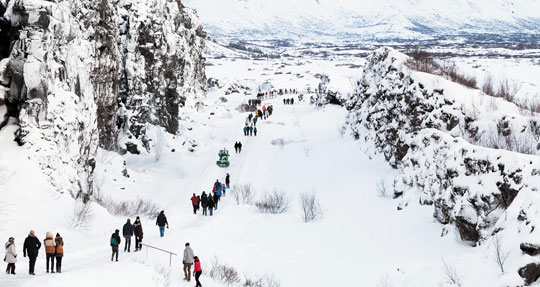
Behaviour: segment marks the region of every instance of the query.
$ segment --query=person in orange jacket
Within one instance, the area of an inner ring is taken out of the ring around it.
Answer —
[[[46,255],[46,272],[49,273],[49,262],[51,263],[50,267],[51,273],[55,273],[54,270],[54,264],[55,259],[56,245],[55,241],[51,232],[47,232],[46,234],[46,238],[44,240],[44,244]]]
[[[63,238],[59,235],[61,234],[57,233],[55,239],[56,248],[55,252],[56,260],[56,271],[57,273],[61,273],[61,269],[63,254],[63,244],[64,246]]]

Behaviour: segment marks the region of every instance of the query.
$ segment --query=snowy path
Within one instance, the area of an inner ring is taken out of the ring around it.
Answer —
[[[338,130],[347,112],[336,106],[317,111],[305,103],[284,107],[279,98],[272,101],[276,110],[270,119],[258,123],[259,134],[255,137],[244,137],[241,131],[246,115],[233,111],[238,102],[229,102],[220,114],[210,117],[201,115],[190,135],[197,138],[199,145],[195,153],[167,153],[158,164],[150,157],[128,157],[129,179],[119,177],[105,183],[104,190],[120,198],[146,198],[165,208],[170,225],[165,238],[159,238],[153,219],[144,219],[145,243],[182,254],[184,242],[190,242],[206,269],[214,255],[237,268],[241,274],[273,274],[285,286],[347,286],[354,281],[360,286],[373,286],[387,274],[402,280],[398,286],[434,286],[441,282],[440,257],[470,252],[470,248],[449,237],[440,238],[440,225],[433,221],[430,207],[412,207],[397,212],[395,201],[378,197],[374,188],[378,180],[395,173],[380,157],[370,160],[364,153],[359,143],[340,136]],[[168,265],[168,256],[150,250],[148,260],[144,251],[137,254],[120,253],[120,263],[110,263],[108,239],[113,230],[122,226],[126,218],[113,218],[99,211],[91,232],[65,232],[66,254],[63,274],[44,275],[44,254],[39,257],[36,277],[30,278],[26,273],[27,260],[21,258],[18,268],[19,275],[11,278],[0,277],[1,286],[88,286],[120,284],[124,286],[151,286],[164,284],[154,269],[140,263]],[[288,192],[290,201],[289,212],[279,215],[260,215],[253,206],[237,206],[230,196],[224,197],[213,217],[193,216],[189,199],[193,193],[209,192],[216,178],[223,180],[228,171],[231,175],[232,185],[251,183],[257,193],[277,189]],[[325,213],[323,220],[308,224],[302,223],[298,199],[299,193],[316,189]],[[190,286],[194,284],[181,281],[180,268],[181,258],[175,257],[169,286]],[[232,152],[230,168],[216,167],[217,151],[225,146]],[[239,139],[243,144],[242,154],[234,154],[233,143]],[[203,286],[221,286],[204,276]],[[283,139],[286,144],[282,146],[271,144],[275,139]],[[18,235],[18,249],[22,248],[23,233]],[[37,235],[45,233],[41,227]],[[45,228],[56,228],[52,223]]]

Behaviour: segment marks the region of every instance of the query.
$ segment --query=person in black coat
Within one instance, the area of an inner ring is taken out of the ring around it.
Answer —
[[[165,227],[166,225],[168,229],[168,224],[167,219],[165,215],[163,209],[158,216],[155,224],[159,226],[160,233],[160,237],[164,237]]]
[[[142,247],[141,242],[142,244],[143,235],[143,231],[141,222],[139,217],[137,216],[136,220],[133,225],[134,227],[134,233],[136,242],[135,251],[140,251]]]
[[[242,148],[242,144],[240,141],[238,146],[239,148],[239,153],[241,153]]]
[[[230,177],[229,173],[227,173],[225,181],[227,189],[228,188],[230,188]]]
[[[130,252],[131,242],[131,237],[133,236],[134,232],[134,228],[132,224],[130,223],[130,219],[127,219],[127,222],[124,224],[123,229],[123,236],[125,239],[125,245],[124,252]]]
[[[216,211],[218,207],[218,205],[219,197],[216,192],[213,196],[214,208]]]
[[[211,194],[208,197],[208,201],[207,203],[210,214],[210,216],[213,216],[213,212],[215,205],[215,203]]]
[[[200,204],[201,204],[203,210],[202,212],[204,216],[207,216],[208,201],[208,197],[204,190],[201,196]]]
[[[27,238],[25,239],[23,249],[23,256],[26,257],[28,253],[29,261],[29,274],[31,275],[35,275],[34,270],[36,259],[38,255],[38,252],[41,246],[41,242],[40,241],[35,235],[35,234],[34,230],[31,230]]]
[[[118,261],[118,248],[121,242],[121,240],[118,229],[116,229],[114,233],[111,236],[110,244],[112,248],[112,253],[111,260],[112,262],[114,257],[116,254],[116,261]]]

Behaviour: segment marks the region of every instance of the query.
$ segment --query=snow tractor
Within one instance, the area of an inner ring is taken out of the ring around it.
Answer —
[[[229,162],[229,155],[228,150],[224,149],[222,150],[220,150],[218,155],[219,157],[218,161],[216,162],[218,166],[223,167],[228,167],[230,163]]]

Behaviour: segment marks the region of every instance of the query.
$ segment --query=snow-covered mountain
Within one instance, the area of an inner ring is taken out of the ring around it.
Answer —
[[[304,41],[316,39],[335,39],[336,36],[343,39],[386,39],[390,38],[409,39],[424,39],[438,35],[480,33],[506,34],[511,33],[538,33],[540,29],[540,17],[536,11],[540,11],[540,1],[534,0],[513,1],[509,0],[450,0],[391,0],[387,1],[367,0],[185,0],[186,4],[198,10],[207,30],[214,36],[225,36],[250,40],[264,38],[281,38],[300,39]]]

